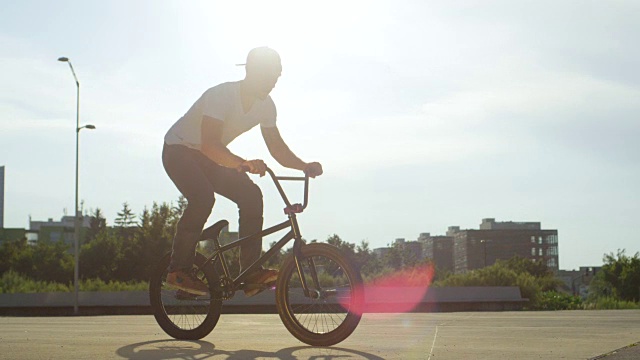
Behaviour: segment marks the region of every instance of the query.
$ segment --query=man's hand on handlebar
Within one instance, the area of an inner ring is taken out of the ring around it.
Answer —
[[[267,170],[267,166],[263,161],[259,159],[253,160],[246,160],[241,163],[237,168],[238,171],[251,173],[252,174],[259,174],[260,176],[264,176]],[[307,163],[303,170],[306,176],[314,178],[323,174],[323,170],[321,164],[317,162],[310,162],[312,163]]]
[[[262,178],[265,174],[267,167],[263,160],[257,159],[253,160],[245,160],[237,167],[238,171],[243,171],[248,172],[252,174],[259,174]]]
[[[314,178],[323,174],[323,170],[321,164],[317,162],[311,162],[306,165],[303,171],[304,171],[305,175],[310,176],[308,177]]]

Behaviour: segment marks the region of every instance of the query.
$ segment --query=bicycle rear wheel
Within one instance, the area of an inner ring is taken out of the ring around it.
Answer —
[[[302,257],[300,261],[306,282],[310,291],[310,297],[304,294],[293,256],[286,259],[281,269],[276,287],[276,303],[281,320],[289,332],[302,342],[315,346],[328,346],[336,344],[344,340],[355,330],[361,318],[364,300],[364,296],[361,276],[346,256],[335,247],[328,244],[314,243],[302,246]]]
[[[202,296],[191,295],[183,291],[173,288],[166,283],[167,270],[170,260],[170,253],[163,257],[156,267],[151,278],[149,288],[150,301],[155,319],[163,330],[169,335],[177,339],[190,340],[198,340],[209,334],[216,325],[220,317],[222,302],[218,287],[218,278],[211,263],[204,267],[206,259],[203,255],[197,253],[193,270],[196,276],[209,286],[209,294]]]

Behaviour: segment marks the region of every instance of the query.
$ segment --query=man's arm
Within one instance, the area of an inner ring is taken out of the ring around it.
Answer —
[[[277,127],[273,127],[261,127],[262,135],[270,153],[278,163],[285,167],[304,171],[308,175],[312,177],[318,176],[322,174],[322,167],[318,162],[307,163],[298,158],[289,148],[282,138]]]
[[[221,142],[223,127],[223,121],[207,116],[203,116],[201,127],[201,152],[210,159],[219,165],[230,168],[249,171],[250,173],[264,175],[266,168],[262,160],[246,160],[234,154],[225,146]]]

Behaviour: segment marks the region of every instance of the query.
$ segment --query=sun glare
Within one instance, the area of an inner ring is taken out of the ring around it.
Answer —
[[[363,32],[370,32],[373,24],[380,21],[380,16],[372,13],[379,12],[366,1],[332,1],[313,3],[294,1],[243,1],[218,3],[208,2],[202,3],[203,14],[226,14],[230,16],[216,16],[225,30],[224,36],[231,47],[241,53],[246,52],[248,47],[267,45],[279,51],[288,62],[297,62],[308,56],[314,56],[313,49],[322,44],[323,56],[332,56],[326,53],[327,49],[334,53],[346,53],[355,45],[360,45],[353,39],[363,39],[367,37]],[[213,38],[220,39],[220,34],[212,34]],[[366,46],[372,50],[376,46]],[[329,41],[331,46],[326,46]]]
[[[405,313],[414,311],[423,301],[427,293],[435,274],[434,268],[431,264],[427,264],[404,269],[373,280],[364,284],[362,288],[355,291],[360,291],[364,292],[365,304],[363,309],[351,309],[360,314],[367,312],[392,313]],[[344,308],[350,305],[343,303]]]

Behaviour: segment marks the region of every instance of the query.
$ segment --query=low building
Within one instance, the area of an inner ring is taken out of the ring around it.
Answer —
[[[421,233],[418,240],[422,245],[423,251],[423,257],[431,260],[438,271],[454,272],[453,251],[454,238],[450,236],[433,236],[429,233]]]
[[[405,253],[405,256],[410,256],[414,258],[414,260],[419,261],[424,259],[423,250],[423,246],[421,242],[417,241],[407,241],[403,238],[399,238],[395,240],[395,245]]]
[[[562,281],[564,285],[564,289],[574,295],[581,296],[584,300],[588,295],[589,286],[596,274],[603,268],[600,266],[582,266],[577,270],[559,270],[555,276]]]
[[[380,259],[384,259],[387,254],[391,251],[391,248],[389,247],[384,247],[380,248],[376,248],[371,251]]]
[[[75,216],[65,216],[64,215],[60,221],[54,221],[52,217],[45,221],[34,221],[30,220],[30,224],[29,231],[32,235],[30,241],[46,241],[57,242],[62,241],[67,244],[74,244],[75,222]],[[80,239],[82,239],[90,226],[90,216],[82,216],[80,219]]]
[[[454,240],[453,250],[454,268],[454,273],[462,273],[494,264],[498,260],[507,260],[515,256],[543,262],[551,270],[557,273],[559,264],[558,257],[558,230],[543,230],[539,222],[497,222],[492,218],[482,219],[480,230],[459,230],[459,227],[450,227],[446,235],[453,236]]]

